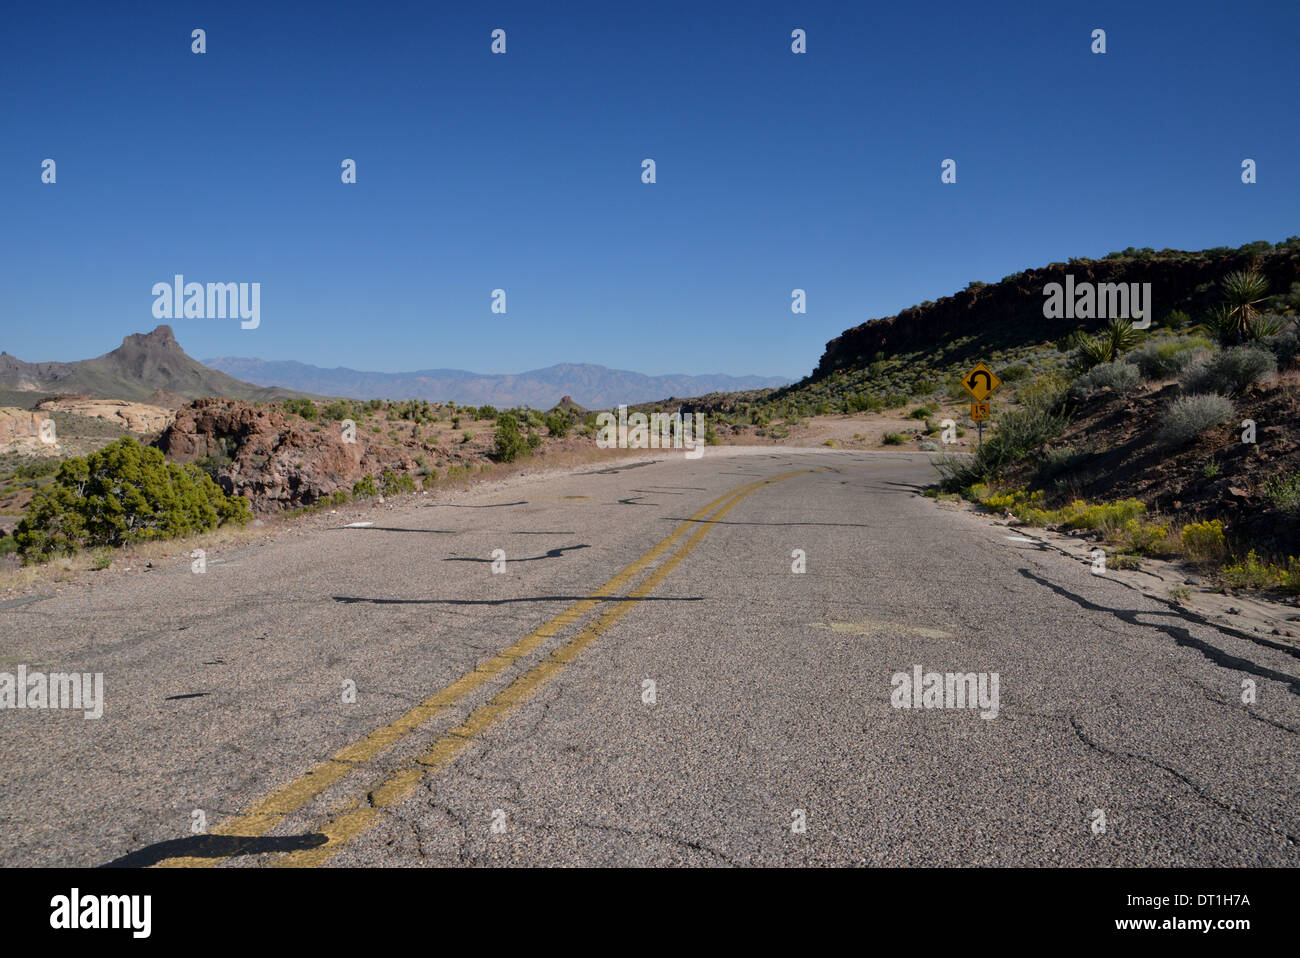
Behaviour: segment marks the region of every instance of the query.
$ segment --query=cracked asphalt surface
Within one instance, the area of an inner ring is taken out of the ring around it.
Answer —
[[[710,447],[702,458],[630,461],[370,509],[352,509],[272,542],[213,551],[201,576],[182,557],[142,575],[0,605],[0,667],[104,673],[106,704],[101,721],[55,710],[0,712],[0,865],[150,865],[192,855],[225,868],[272,864],[286,852],[322,847],[327,822],[351,808],[378,809],[372,825],[335,849],[325,865],[1300,865],[1300,657],[1195,623],[1055,552],[1009,538],[1007,529],[916,495],[934,474],[924,454]],[[588,614],[284,815],[263,835],[194,835],[195,810],[214,828],[414,707],[584,598],[681,526],[708,530],[659,584],[532,693],[482,729],[444,766],[419,775],[410,793],[385,805],[383,784],[474,714],[667,559],[682,541]],[[998,715],[984,720],[976,709],[895,709],[891,676],[917,665],[927,672],[999,673]],[[714,522],[690,518],[710,502],[749,483],[797,470],[799,474],[755,489]],[[806,573],[792,572],[794,549],[806,553]],[[505,551],[505,572],[492,573],[493,549]],[[1243,679],[1255,683],[1255,702],[1242,703]]]

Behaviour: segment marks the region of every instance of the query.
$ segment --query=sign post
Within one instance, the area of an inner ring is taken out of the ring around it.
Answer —
[[[972,396],[974,400],[971,405],[971,418],[978,426],[977,449],[982,443],[983,422],[990,420],[990,404],[987,399],[1002,383],[993,371],[981,361],[962,379],[962,385]]]

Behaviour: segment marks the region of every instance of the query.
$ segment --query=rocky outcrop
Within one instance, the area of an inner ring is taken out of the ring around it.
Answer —
[[[852,328],[829,342],[813,376],[818,378],[839,369],[859,367],[879,358],[935,347],[970,337],[972,354],[1056,340],[1079,327],[1099,328],[1106,320],[1046,319],[1043,314],[1044,288],[1047,283],[1064,283],[1066,274],[1072,274],[1076,283],[1150,283],[1157,325],[1175,307],[1194,315],[1222,300],[1219,283],[1228,272],[1252,267],[1268,277],[1273,294],[1286,292],[1300,277],[1300,245],[1267,250],[1215,250],[1196,253],[1162,252],[1149,257],[1108,260],[1078,259],[1026,271],[998,283],[972,287],[936,302],[907,308],[895,316],[874,320]]]
[[[13,407],[0,407],[0,453],[15,453],[26,456],[57,456],[61,451],[58,445],[44,442],[40,439],[41,424],[47,417],[46,415]]]
[[[60,396],[46,399],[37,404],[36,410],[46,412],[59,412],[71,415],[114,421],[132,433],[143,434],[156,432],[166,427],[174,416],[171,410],[155,406],[123,400],[99,399],[83,396]]]
[[[400,448],[368,444],[360,433],[353,442],[345,442],[342,426],[336,422],[313,423],[289,419],[276,408],[260,408],[244,401],[200,398],[179,410],[175,420],[155,443],[170,460],[199,463],[216,472],[217,481],[227,493],[246,497],[255,512],[267,513],[314,503],[340,489],[350,491],[354,483],[366,475],[380,474],[384,469],[413,473],[416,463]]]

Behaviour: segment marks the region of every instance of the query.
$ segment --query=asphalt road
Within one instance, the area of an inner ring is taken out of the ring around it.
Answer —
[[[1300,865],[1300,659],[1198,624],[1063,556],[1011,538],[1011,531],[915,494],[934,474],[925,455],[708,448],[702,458],[585,467],[573,473],[321,518],[274,542],[213,551],[201,575],[181,556],[147,573],[0,606],[0,667],[104,673],[103,718],[56,710],[0,710],[0,864],[323,865]],[[997,673],[997,707],[896,707],[895,673]],[[1255,682],[1255,701],[1243,704],[1243,679]]]

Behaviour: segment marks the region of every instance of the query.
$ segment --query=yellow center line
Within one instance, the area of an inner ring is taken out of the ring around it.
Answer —
[[[468,695],[608,599],[660,557],[710,512],[755,490],[769,480],[762,480],[736,488],[707,504],[656,545],[586,597],[419,704],[393,722],[344,747],[334,755],[255,803],[247,812],[216,825],[207,834],[221,836],[260,837],[363,764],[379,756],[446,709]],[[180,856],[160,862],[157,867],[211,867],[230,855],[214,856]],[[788,473],[772,478],[774,482],[798,473]]]
[[[321,845],[288,853],[270,863],[272,867],[316,867],[340,852],[347,843],[369,829],[384,811],[411,796],[425,775],[441,771],[482,732],[520,707],[571,663],[584,650],[654,590],[690,554],[715,523],[757,488],[817,470],[809,469],[782,474],[739,488],[727,503],[702,522],[685,544],[622,600],[610,608],[556,650],[549,657],[523,674],[487,703],[472,712],[465,721],[437,740],[428,751],[414,759],[414,764],[401,769],[367,794],[368,802],[356,801],[317,830],[327,838]]]

